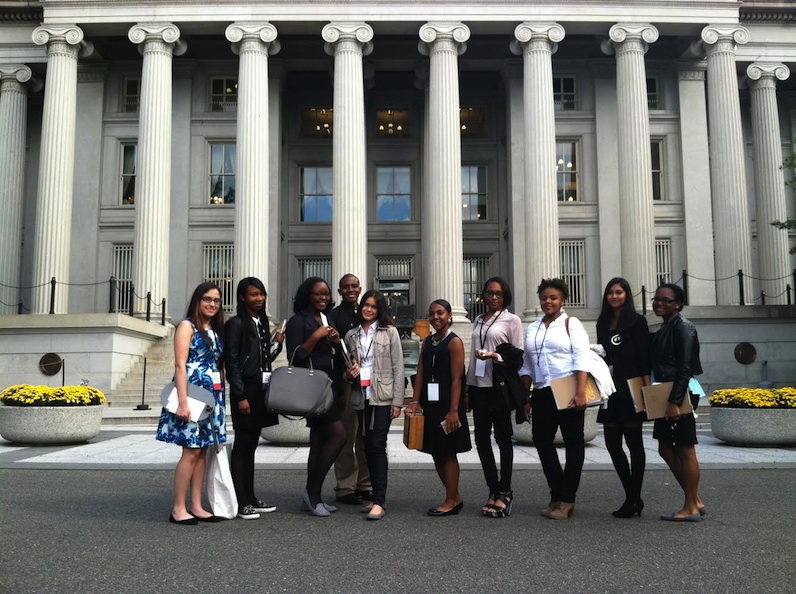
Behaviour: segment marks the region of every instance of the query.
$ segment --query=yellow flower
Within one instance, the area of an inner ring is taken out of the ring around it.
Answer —
[[[744,408],[796,408],[796,388],[789,387],[771,389],[753,388],[738,388],[715,390],[708,400],[712,406],[717,406]]]
[[[96,388],[88,386],[68,386],[51,388],[47,386],[34,386],[26,384],[21,384],[8,387],[0,393],[0,401],[9,406],[82,406],[102,404],[106,401],[104,394]]]

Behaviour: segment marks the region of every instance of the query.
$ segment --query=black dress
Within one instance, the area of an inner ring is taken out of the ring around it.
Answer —
[[[424,414],[424,439],[421,451],[434,455],[446,456],[468,451],[472,448],[463,396],[459,400],[458,412],[461,424],[460,428],[446,435],[440,425],[450,410],[452,381],[451,370],[451,359],[449,344],[453,338],[458,338],[455,333],[451,332],[435,347],[430,334],[426,339],[422,348],[423,380],[420,401]],[[428,385],[431,381],[439,384],[439,401],[428,402]],[[461,385],[463,391],[466,381],[462,373]]]
[[[607,407],[599,410],[597,419],[599,423],[622,422],[640,422],[646,420],[646,414],[636,412],[628,385],[626,380],[632,378],[650,374],[649,341],[649,332],[646,317],[636,313],[631,324],[623,329],[598,328],[598,341],[606,351],[606,363],[612,367],[612,375],[617,392],[609,396]]]

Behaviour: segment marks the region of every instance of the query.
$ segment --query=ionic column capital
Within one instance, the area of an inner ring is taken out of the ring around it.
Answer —
[[[765,84],[776,85],[775,79],[783,81],[790,77],[790,70],[785,64],[772,62],[755,62],[748,66],[746,72],[747,77],[752,81],[752,87]]]
[[[325,50],[328,55],[334,55],[336,47],[342,47],[341,42],[353,42],[360,45],[363,56],[369,55],[372,51],[373,47],[371,41],[374,35],[372,27],[368,24],[364,22],[331,22],[324,26],[322,30],[322,37],[325,42]]]
[[[609,33],[609,38],[603,41],[601,48],[606,55],[611,55],[616,52],[626,49],[631,49],[640,48],[645,54],[649,44],[657,41],[659,34],[657,28],[650,24],[636,23],[617,23],[610,28]]]
[[[514,33],[515,39],[510,42],[510,50],[516,55],[522,55],[524,50],[528,50],[533,43],[537,42],[554,54],[557,49],[557,44],[565,38],[565,30],[560,24],[552,22],[523,22],[516,27]]]
[[[430,22],[423,25],[419,31],[419,36],[421,40],[418,47],[420,52],[425,55],[429,55],[432,45],[442,42],[448,42],[454,44],[458,55],[462,55],[466,50],[466,42],[470,36],[470,30],[465,24],[458,22]]]
[[[281,45],[277,38],[278,33],[276,27],[272,24],[268,22],[236,22],[228,26],[225,32],[226,39],[232,43],[232,49],[234,53],[239,54],[242,48],[241,43],[248,41],[254,41],[258,44],[263,44],[269,55],[275,55],[281,49]]]
[[[140,45],[139,50],[142,54],[148,43],[161,43],[170,46],[172,54],[178,56],[183,54],[186,50],[187,46],[184,40],[180,39],[180,31],[177,26],[171,23],[139,23],[130,28],[128,35],[129,40],[135,44]]]
[[[702,42],[707,45],[714,45],[723,41],[733,42],[735,44],[744,44],[748,43],[750,36],[748,29],[739,25],[708,25],[702,30],[701,35]]]
[[[32,40],[37,45],[46,45],[49,43],[59,41],[75,46],[80,45],[84,38],[84,34],[81,28],[74,25],[62,26],[48,26],[37,27],[32,34]]]
[[[27,65],[0,65],[0,80],[8,80],[12,79],[19,83],[25,83],[32,79],[32,70]]]

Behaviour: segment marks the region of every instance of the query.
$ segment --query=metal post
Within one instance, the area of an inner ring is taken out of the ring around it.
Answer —
[[[54,311],[55,307],[55,300],[56,282],[56,278],[52,277],[50,282],[51,286],[50,297],[50,307],[49,314],[52,315],[56,312]]]
[[[165,327],[166,309],[166,301],[165,297],[163,297],[161,303],[161,325]]]
[[[790,284],[786,284],[786,286],[787,304],[790,305],[792,304],[791,295],[791,286]]]
[[[65,385],[65,359],[62,359],[61,364],[62,362],[62,370],[61,368],[62,374],[62,387],[66,386]]]
[[[114,308],[116,288],[116,281],[114,276],[111,276],[109,282],[109,308],[108,313],[114,313],[115,308]]]
[[[144,356],[143,376],[142,387],[142,395],[141,404],[136,406],[135,410],[150,410],[150,406],[145,403],[145,390],[146,384],[147,362],[147,358]]]
[[[151,295],[151,291],[148,291],[146,297],[146,321],[150,322],[151,312],[151,302],[152,304]]]
[[[766,305],[766,295],[765,291],[761,291],[761,305]]]
[[[684,305],[689,305],[689,293],[687,269],[683,269],[682,274],[682,287],[684,295]]]
[[[739,287],[739,297],[740,305],[745,305],[745,300],[743,280],[743,273],[741,269],[739,269],[737,275],[738,273]]]
[[[129,291],[128,305],[129,309],[129,314],[131,317],[134,316],[134,302],[135,296],[134,285],[131,281]]]
[[[641,293],[642,307],[643,315],[647,315],[647,293],[645,285],[642,285],[641,289]]]
[[[18,310],[18,315],[22,315],[23,311],[23,301],[19,299],[17,308]]]

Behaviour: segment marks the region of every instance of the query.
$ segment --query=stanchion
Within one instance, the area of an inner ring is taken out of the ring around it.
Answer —
[[[144,356],[143,378],[142,385],[142,395],[141,404],[136,406],[135,410],[150,410],[150,406],[145,403],[146,376],[147,368],[147,358]]]
[[[56,278],[52,277],[50,282],[51,286],[50,297],[50,307],[49,314],[52,315],[55,313],[55,300],[56,282]]]
[[[161,325],[165,327],[166,311],[166,299],[162,297],[161,306]]]
[[[738,272],[739,288],[739,297],[740,305],[745,305],[745,299],[743,279],[743,272],[739,268]]]

